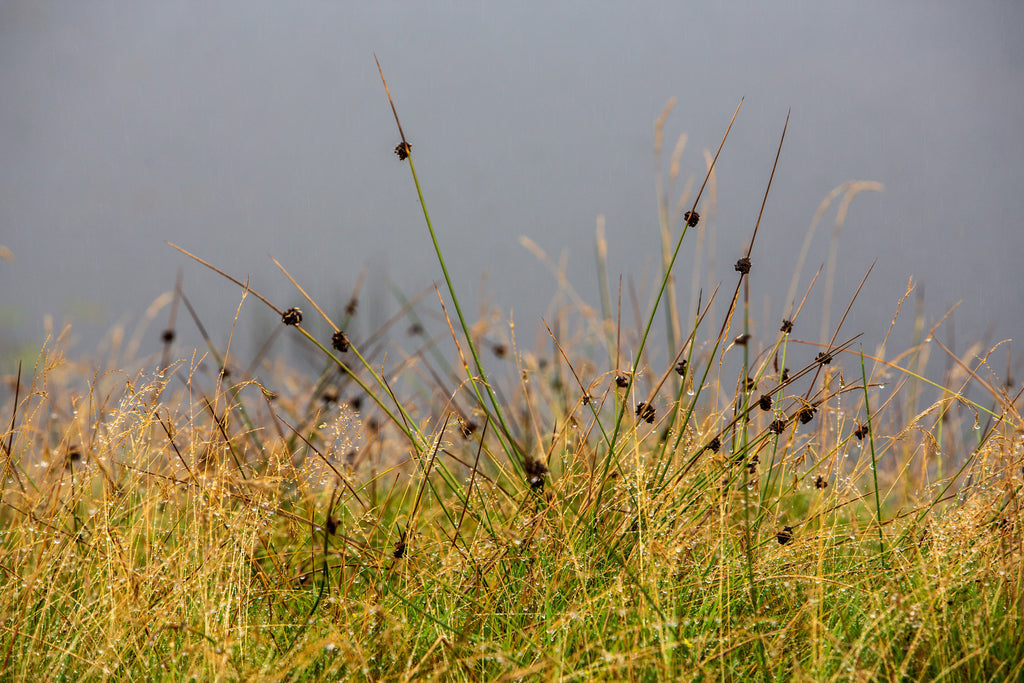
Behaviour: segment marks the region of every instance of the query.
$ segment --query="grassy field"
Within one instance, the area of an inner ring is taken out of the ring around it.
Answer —
[[[33,368],[12,369],[2,435],[3,505],[0,510],[0,679],[5,680],[784,680],[1003,681],[1024,679],[1021,483],[1024,476],[1024,427],[1019,386],[993,369],[1004,346],[952,354],[927,329],[901,354],[835,325],[827,342],[802,329],[801,303],[773,330],[753,330],[748,302],[756,224],[733,280],[697,297],[690,320],[680,312],[672,269],[704,228],[698,210],[715,162],[711,158],[703,185],[676,211],[659,181],[663,263],[647,315],[629,324],[607,272],[603,239],[597,245],[602,307],[561,308],[546,324],[547,343],[524,347],[509,327],[465,317],[421,193],[420,200],[448,290],[407,302],[385,328],[358,340],[345,336],[357,304],[333,319],[295,282],[302,309],[283,309],[243,286],[239,292],[281,319],[280,331],[303,340],[319,375],[259,357],[243,372],[243,361],[211,340],[201,358],[174,345],[179,304],[206,330],[179,285],[160,353],[110,366],[67,358],[64,337],[50,339]],[[944,353],[949,369],[939,380],[922,375],[928,353]],[[401,131],[397,153],[419,186],[410,146]],[[850,197],[873,186],[847,184],[822,204]],[[332,332],[317,338],[310,317],[323,317]],[[678,179],[678,146],[668,180]]]

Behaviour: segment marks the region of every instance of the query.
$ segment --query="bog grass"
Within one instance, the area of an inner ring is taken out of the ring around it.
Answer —
[[[68,358],[64,336],[49,340],[34,367],[13,371],[2,441],[3,504],[0,510],[0,674],[4,680],[881,680],[1004,681],[1024,678],[1021,482],[1024,450],[1019,388],[993,370],[996,348],[956,355],[926,331],[901,355],[836,325],[821,341],[796,298],[776,331],[753,329],[747,288],[759,265],[750,261],[760,216],[729,283],[694,292],[690,314],[682,314],[672,274],[684,245],[702,238],[701,200],[717,159],[709,154],[706,175],[692,199],[671,210],[658,180],[663,264],[645,315],[632,324],[622,316],[622,291],[607,274],[604,241],[597,237],[601,309],[561,307],[542,327],[546,343],[524,344],[510,327],[466,318],[423,196],[419,197],[447,290],[401,301],[401,313],[378,333],[351,340],[346,334],[357,306],[333,318],[294,280],[300,307],[280,308],[225,272],[247,302],[257,298],[325,369],[317,376],[259,356],[247,372],[228,345],[216,345],[179,281],[161,354],[123,361],[148,370],[133,372]],[[207,339],[208,348],[195,356],[174,345],[179,303]],[[951,369],[937,380],[922,375],[924,355],[942,350]],[[400,128],[399,155],[420,191],[411,147]],[[825,201],[843,197],[876,187],[850,183]],[[315,313],[330,329],[321,339],[307,323]],[[677,179],[681,140],[668,179]]]

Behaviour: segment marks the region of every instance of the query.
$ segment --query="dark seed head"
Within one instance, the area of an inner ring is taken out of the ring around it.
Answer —
[[[468,420],[460,420],[460,427],[463,437],[468,439],[477,429],[477,426],[475,422],[467,419]]]
[[[584,393],[581,400],[582,401],[582,405],[587,405],[591,402],[592,398],[588,393]]]
[[[721,439],[717,436],[711,440],[705,448],[713,452],[718,453],[721,447]]]
[[[700,215],[695,211],[688,211],[683,216],[684,220],[689,227],[696,227],[700,220]]]
[[[675,372],[681,376],[685,376],[687,369],[688,363],[685,359],[680,361],[675,365]]]
[[[394,151],[398,157],[400,161],[406,160],[409,156],[411,152],[411,144],[405,141],[403,141],[397,145]]]
[[[363,400],[362,396],[354,396],[349,399],[348,403],[351,408],[356,411],[360,410],[362,405]]]
[[[168,328],[163,331],[161,335],[161,340],[165,343],[171,343],[175,338],[176,334],[174,329]]]
[[[740,335],[734,339],[734,343],[739,346],[745,346],[751,338],[751,334],[747,333]]]
[[[350,317],[354,316],[357,310],[358,306],[358,300],[356,297],[352,297],[348,302],[345,309],[346,315]]]
[[[325,530],[328,536],[332,536],[336,533],[337,529],[337,521],[329,515],[325,523]]]
[[[785,526],[781,531],[777,532],[776,538],[780,545],[785,545],[791,542],[793,538],[793,528],[789,526]]]
[[[301,310],[297,307],[291,307],[282,313],[282,321],[285,325],[292,326],[299,325],[303,319]]]
[[[768,427],[769,431],[779,436],[786,428],[786,421],[781,419],[775,419]]]
[[[787,334],[792,332],[794,324],[792,320],[787,319],[783,319],[780,331]]]
[[[858,428],[854,431],[854,435],[858,440],[862,440],[869,432],[867,424],[858,425]]]
[[[538,459],[532,458],[527,458],[524,462],[524,468],[527,480],[532,490],[539,492],[543,491],[545,482],[545,478],[549,471],[546,465]]]
[[[815,480],[815,488],[820,490],[828,487],[828,482],[822,475],[818,475]]]
[[[620,388],[626,388],[629,384],[629,377],[626,373],[622,373],[617,375],[615,379],[616,385]]]
[[[806,406],[800,410],[797,415],[799,420],[801,424],[808,424],[814,417],[816,413],[816,408],[810,406]]]
[[[763,411],[767,411],[771,409],[772,405],[772,396],[769,394],[764,394],[759,397],[758,402],[759,408]]]
[[[742,274],[749,274],[751,267],[751,261],[749,257],[742,257],[735,263],[734,269],[738,272]]]
[[[789,370],[788,368],[784,368],[782,373],[780,377],[781,382],[787,382],[789,379]]]
[[[330,388],[325,389],[321,395],[321,400],[326,404],[331,404],[337,402],[339,397],[339,393],[337,389],[333,387],[328,387]]]
[[[507,348],[504,344],[496,343],[491,348],[493,354],[498,358],[504,358],[507,354]]]
[[[424,333],[424,329],[422,325],[418,323],[414,323],[408,327],[407,332],[408,336],[415,336],[420,335]]]
[[[833,356],[828,352],[821,352],[816,355],[815,361],[823,365],[827,365],[831,363]]]
[[[68,447],[66,454],[66,465],[69,467],[82,459],[82,453],[77,445],[72,445]]]
[[[656,412],[654,406],[644,402],[640,402],[636,408],[636,414],[638,418],[650,423],[654,422]]]
[[[748,376],[745,382],[745,388],[747,392],[751,392],[756,388],[757,382],[756,380]]]
[[[348,351],[350,346],[350,342],[345,333],[339,330],[332,335],[332,347],[340,353],[344,353]]]

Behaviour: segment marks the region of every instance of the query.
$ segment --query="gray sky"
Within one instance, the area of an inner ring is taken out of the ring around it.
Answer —
[[[960,299],[953,336],[958,349],[989,331],[991,340],[1024,336],[1022,308],[1024,121],[1024,10],[1019,2],[706,3],[500,3],[54,2],[0,1],[0,240],[14,255],[0,264],[0,345],[40,337],[45,315],[75,322],[84,351],[114,322],[135,320],[185,267],[185,288],[217,338],[226,338],[239,293],[166,247],[168,239],[241,276],[285,306],[300,302],[266,256],[275,255],[325,304],[343,304],[363,264],[372,266],[362,310],[389,304],[388,278],[412,293],[440,277],[407,168],[390,152],[399,139],[372,58],[379,55],[413,148],[428,204],[457,285],[472,305],[486,271],[486,299],[516,313],[517,329],[532,328],[556,289],[555,280],[518,242],[527,235],[554,257],[567,250],[570,279],[591,305],[599,304],[593,255],[595,218],[606,216],[612,278],[621,273],[648,292],[659,249],[652,151],[653,123],[670,95],[680,99],[666,127],[666,158],[680,133],[690,136],[682,161],[683,179],[704,174],[703,149],[715,149],[741,96],[746,98],[719,164],[713,280],[734,283],[732,268],[752,230],[788,108],[794,113],[753,256],[759,320],[774,326],[790,304],[785,300],[795,257],[816,207],[829,190],[848,180],[878,180],[886,190],[855,198],[840,240],[833,325],[873,259],[877,265],[844,331],[865,333],[866,349],[880,341],[910,276],[924,287],[925,317],[932,322]],[[800,292],[827,257],[834,209],[820,226],[801,278]],[[802,312],[806,336],[816,338],[821,318],[821,288]],[[682,300],[687,303],[692,255],[685,244],[679,272]]]

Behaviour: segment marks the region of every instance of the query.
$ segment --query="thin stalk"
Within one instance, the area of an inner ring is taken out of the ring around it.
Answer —
[[[460,304],[432,223],[415,167],[411,153],[411,146],[407,141],[401,126],[398,115],[379,61],[375,57],[382,81],[386,91],[402,141],[400,149],[404,150],[404,157],[408,162],[423,215],[451,298],[475,365],[480,380],[472,382],[473,390],[481,406],[486,405],[479,389],[479,383],[483,384],[498,423],[501,427],[498,439],[516,469],[522,474],[524,470],[518,456],[511,445],[511,431],[508,426],[497,398],[488,379],[471,334]]]
[[[877,469],[877,462],[873,436],[874,432],[872,424],[872,419],[869,401],[867,377],[862,344],[860,350],[860,358],[862,374],[862,385],[864,396],[865,408],[868,432],[872,461],[872,470],[875,493],[876,510],[879,538],[879,555],[884,558],[884,548],[883,525],[879,491]]]

